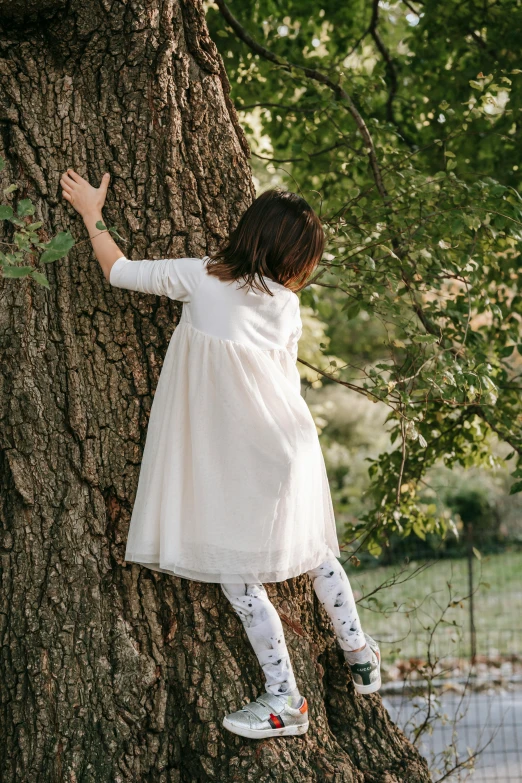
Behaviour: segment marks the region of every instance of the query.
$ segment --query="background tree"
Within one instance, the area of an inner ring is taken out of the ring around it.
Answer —
[[[298,680],[310,701],[313,725],[305,738],[251,743],[223,731],[221,717],[254,697],[262,686],[261,674],[240,625],[217,586],[180,580],[122,561],[152,399],[167,344],[180,315],[178,303],[111,288],[105,282],[74,212],[60,197],[59,176],[69,165],[95,183],[108,170],[112,179],[105,219],[125,237],[124,250],[131,257],[199,256],[216,248],[254,197],[246,143],[231,101],[223,63],[207,31],[201,2],[167,1],[123,3],[0,0],[0,153],[6,164],[0,175],[4,190],[0,327],[2,354],[0,470],[1,640],[1,716],[2,780],[6,783],[119,783],[126,780],[177,783],[280,780],[403,783],[429,780],[426,764],[388,717],[378,697],[356,698],[328,623],[304,576],[269,590],[283,615]],[[61,258],[71,240],[79,239],[64,262]]]

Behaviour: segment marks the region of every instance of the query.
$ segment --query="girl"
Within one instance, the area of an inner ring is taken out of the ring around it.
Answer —
[[[297,293],[321,259],[326,238],[318,217],[302,197],[279,189],[267,190],[249,206],[222,250],[211,257],[131,261],[123,255],[108,231],[97,230],[110,178],[105,173],[97,190],[70,168],[61,178],[62,196],[82,215],[104,275],[113,287],[163,296],[186,303],[167,351],[152,405],[137,491],[127,541],[125,559],[156,570],[199,581],[218,583],[242,622],[266,678],[266,692],[240,710],[225,717],[223,725],[232,732],[250,738],[303,734],[308,728],[308,704],[297,688],[279,616],[262,585],[308,573],[321,603],[329,615],[358,692],[368,695],[380,687],[380,653],[375,641],[363,633],[348,578],[337,558],[340,554],[328,481],[315,423],[302,395],[296,361],[302,326]]]

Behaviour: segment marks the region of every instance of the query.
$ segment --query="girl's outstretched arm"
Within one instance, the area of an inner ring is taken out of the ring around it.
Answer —
[[[95,188],[73,170],[68,168],[60,180],[63,189],[62,194],[82,217],[88,231],[95,254],[100,264],[106,280],[113,286],[150,294],[163,295],[178,301],[189,302],[194,292],[202,279],[206,258],[191,258],[187,257],[150,260],[129,261],[113,239],[109,231],[96,228],[96,221],[103,221],[102,212],[109,182],[109,173],[104,174],[99,188]]]
[[[109,280],[111,268],[116,260],[124,255],[112,237],[109,231],[96,228],[96,221],[103,221],[102,213],[110,177],[108,173],[104,174],[99,188],[93,187],[82,177],[70,168],[61,176],[62,195],[82,217],[89,234],[95,255],[101,266],[105,279]]]

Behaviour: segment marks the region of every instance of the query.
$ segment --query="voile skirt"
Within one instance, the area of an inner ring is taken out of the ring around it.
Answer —
[[[330,551],[340,556],[331,496],[325,464],[314,420],[300,390],[299,372],[287,349],[264,350],[204,333],[191,324],[185,307],[168,347],[152,405],[136,495],[126,545],[125,560],[139,563],[152,569],[203,582],[230,583],[279,582],[306,572],[324,561]]]

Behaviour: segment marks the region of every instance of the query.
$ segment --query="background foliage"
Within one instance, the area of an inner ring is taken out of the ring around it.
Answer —
[[[464,509],[479,508],[480,524],[487,527],[489,500],[465,483],[453,491],[434,491],[426,477],[462,474],[463,469],[509,465],[509,489],[514,495],[522,489],[520,380],[522,353],[519,259],[522,222],[519,167],[521,90],[517,38],[522,12],[517,2],[464,3],[408,2],[284,2],[242,0],[226,5],[208,2],[207,18],[212,38],[219,46],[232,86],[232,96],[255,153],[252,164],[261,189],[277,181],[301,193],[322,215],[329,243],[318,276],[300,293],[306,326],[299,352],[303,377],[313,388],[306,393],[320,428],[338,511],[345,524],[347,539],[357,539],[375,555],[396,538],[444,537],[462,523]],[[375,406],[359,405],[359,418],[343,421],[343,411],[354,410],[361,395]],[[366,418],[367,443],[359,424]]]

